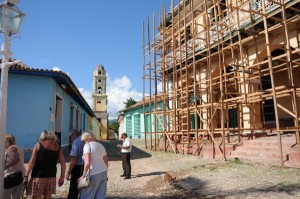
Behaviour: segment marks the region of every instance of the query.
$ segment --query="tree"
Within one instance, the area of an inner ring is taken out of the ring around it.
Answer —
[[[118,121],[111,121],[113,122],[109,123],[109,127],[113,129],[114,129],[115,132],[118,132],[119,126],[119,125]]]
[[[124,102],[125,106],[125,108],[127,108],[137,103],[134,99],[130,97],[131,98],[127,99],[127,102]]]

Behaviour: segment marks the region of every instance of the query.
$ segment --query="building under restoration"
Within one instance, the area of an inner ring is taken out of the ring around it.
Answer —
[[[176,2],[172,0],[170,9],[168,13],[163,5],[161,13],[146,21],[143,25],[143,69],[144,101],[151,101],[153,108],[149,111],[144,111],[145,129],[150,129],[145,141],[146,147],[151,146],[154,150],[161,146],[166,150],[185,153],[200,153],[203,144],[210,140],[211,152],[213,159],[217,154],[225,160],[231,155],[227,151],[226,145],[230,142],[242,143],[245,137],[250,138],[272,134],[277,136],[277,152],[280,156],[279,163],[284,166],[284,161],[281,136],[289,134],[294,138],[294,145],[299,155],[299,151],[300,74],[300,0],[182,0]]]

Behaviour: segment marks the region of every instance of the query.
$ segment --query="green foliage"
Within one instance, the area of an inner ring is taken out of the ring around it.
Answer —
[[[124,102],[125,106],[125,108],[127,108],[137,103],[134,99],[130,97],[129,100],[128,98],[126,102]]]
[[[115,129],[113,130],[116,132],[118,132],[119,126],[119,125],[118,121],[114,121],[110,123],[109,124],[109,128]]]

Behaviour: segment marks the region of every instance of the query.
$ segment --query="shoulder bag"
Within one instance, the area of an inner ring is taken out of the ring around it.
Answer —
[[[21,184],[23,181],[23,176],[22,171],[17,171],[15,172],[10,174],[4,177],[4,189],[8,189],[16,186]],[[7,160],[7,155],[6,153],[5,160],[5,164]],[[19,162],[18,163],[19,165]]]
[[[91,186],[90,175],[90,168],[87,173],[84,177],[80,179],[77,185],[77,188],[80,189],[86,188],[90,186]],[[89,144],[90,150],[90,156],[91,154],[91,148]],[[83,167],[84,169],[84,166]]]
[[[21,184],[23,181],[23,176],[22,171],[18,171],[20,172],[15,172],[11,174],[10,174],[4,178],[4,189],[8,189],[16,186]]]

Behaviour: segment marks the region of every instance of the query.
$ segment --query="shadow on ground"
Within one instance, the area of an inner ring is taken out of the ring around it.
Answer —
[[[242,190],[239,190],[231,192],[224,194],[224,196],[233,196],[237,195],[237,199],[240,195],[247,195],[252,193],[256,193],[259,195],[264,195],[270,193],[276,193],[274,194],[284,193],[294,198],[294,197],[297,198],[300,196],[295,194],[300,188],[300,183],[292,184],[288,184],[278,183],[280,184],[269,186],[263,186],[260,188],[254,188],[250,187],[246,189]]]
[[[160,172],[153,172],[142,174],[137,174],[132,177],[134,178],[146,176],[159,176],[166,173],[167,172],[163,172],[159,171]]]
[[[148,181],[145,190],[129,190],[125,193],[118,193],[115,195],[107,195],[106,199],[164,199],[180,199],[184,198],[189,199],[222,199],[225,197],[212,195],[208,196],[201,195],[201,194],[194,191],[206,185],[206,183],[194,178],[189,177],[187,178],[178,179],[175,183],[171,184],[166,184],[161,176],[157,176],[152,179]],[[141,174],[140,178],[141,177],[149,175],[159,175],[166,172],[154,172],[147,174]]]
[[[280,183],[276,185],[269,186],[265,186],[260,188],[256,188],[250,187],[246,189],[240,190],[221,190],[216,187],[208,191],[206,187],[210,185],[206,182],[193,177],[182,178],[178,179],[175,183],[169,186],[166,185],[161,176],[158,176],[148,181],[145,190],[129,190],[125,193],[120,194],[112,195],[108,195],[106,199],[172,199],[224,199],[228,197],[235,198],[245,198],[251,195],[251,196],[268,196],[269,193],[275,195],[281,194],[286,194],[293,198],[297,197],[296,193],[300,188],[300,183],[292,184],[286,184]],[[153,175],[157,174],[155,171]],[[139,176],[142,177],[143,175]]]
[[[109,159],[109,161],[117,161],[121,160],[121,156],[120,149],[117,148],[117,144],[122,144],[122,141],[116,140],[104,140],[106,141],[101,141],[107,152]],[[151,154],[148,153],[141,149],[136,147],[133,144],[132,149],[131,156],[131,160],[151,157]],[[65,156],[65,161],[68,162],[70,161],[70,147],[68,148],[63,150],[64,158]],[[29,150],[23,155],[25,156],[24,159],[25,163],[28,163],[30,159],[31,155],[31,151]]]
[[[106,141],[101,141],[106,150],[108,155],[109,161],[117,161],[121,160],[121,154],[120,149],[117,148],[118,143],[119,144],[122,144],[122,141],[116,140],[110,140],[108,141],[104,140]],[[141,149],[136,147],[133,144],[131,154],[131,160],[144,158],[148,158],[151,157],[151,154],[148,153]]]
[[[116,140],[105,140],[100,142],[102,143],[105,148],[108,156],[109,161],[117,161],[121,160],[121,154],[120,149],[116,148],[118,144],[122,144],[122,141]],[[148,158],[152,155],[138,148],[133,145],[132,147],[131,156],[131,160],[143,158]],[[65,159],[66,162],[70,162],[70,151],[72,151],[68,148],[69,149],[64,149],[63,151]],[[31,152],[27,152],[27,154],[28,158],[26,159],[25,163],[28,163],[31,155]]]

